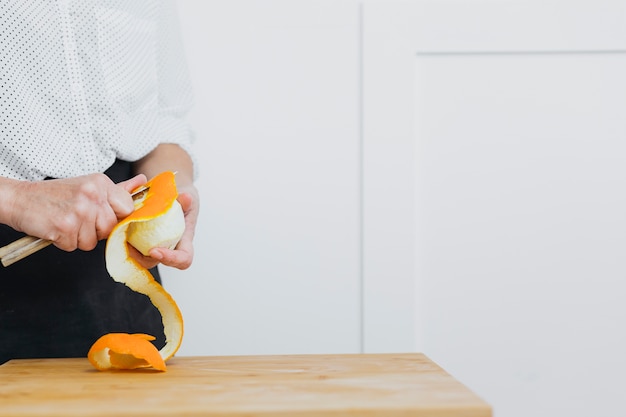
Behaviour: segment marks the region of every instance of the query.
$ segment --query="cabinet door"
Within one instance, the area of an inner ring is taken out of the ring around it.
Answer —
[[[365,351],[422,350],[491,403],[498,416],[553,416],[624,415],[625,407],[620,399],[626,364],[626,133],[626,12],[625,2],[587,1],[487,1],[417,0],[410,2],[365,2],[363,9],[364,271]]]

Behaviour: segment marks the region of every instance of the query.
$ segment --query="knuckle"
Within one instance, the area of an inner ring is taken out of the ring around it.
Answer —
[[[55,245],[57,245],[61,243],[61,234],[55,231],[50,231],[45,234],[42,237],[45,239],[55,243]]]
[[[79,195],[91,199],[98,199],[100,192],[100,187],[94,182],[90,181],[86,181],[81,183],[79,187]]]
[[[68,214],[56,217],[54,221],[54,229],[56,229],[56,232],[52,232],[57,234],[59,239],[65,236],[72,234],[76,234],[77,229],[78,225],[77,217],[73,214]]]
[[[74,212],[73,217],[80,219],[86,218],[91,211],[91,205],[89,204],[84,200],[78,202],[74,205],[73,210]]]
[[[99,200],[103,199],[106,195],[108,186],[111,182],[109,178],[105,174],[101,173],[96,173],[90,175],[87,179],[80,184],[80,190],[81,194],[89,198]]]
[[[109,179],[105,174],[101,173],[94,173],[90,175],[91,181],[89,182],[99,183],[97,184],[105,185],[109,180]]]
[[[110,234],[113,227],[112,225],[108,224],[106,225],[101,225],[96,228],[97,239],[103,239],[107,238]]]
[[[78,246],[80,250],[90,251],[94,249],[97,245],[97,240],[95,239],[90,239],[87,241],[81,241]]]
[[[77,249],[77,245],[76,242],[69,239],[63,238],[58,239],[53,241],[55,246],[65,251],[70,252],[71,252]]]

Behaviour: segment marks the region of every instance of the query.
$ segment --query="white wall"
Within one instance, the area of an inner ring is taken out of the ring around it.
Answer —
[[[201,172],[197,184],[203,200],[196,238],[196,257],[189,271],[164,270],[164,282],[179,304],[185,318],[186,332],[180,355],[291,353],[356,352],[360,349],[359,197],[357,16],[355,2],[338,0],[302,1],[285,0],[257,1],[250,0],[206,1],[183,0],[178,2],[182,28],[196,99],[195,107],[190,116],[197,135],[196,150]]]

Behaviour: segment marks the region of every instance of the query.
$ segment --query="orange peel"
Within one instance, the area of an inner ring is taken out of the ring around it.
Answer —
[[[150,367],[162,371],[166,371],[166,366],[164,361],[155,347],[150,341],[155,339],[153,336],[144,334],[110,333],[98,339],[92,346],[88,354],[88,358],[92,365],[98,370],[119,369],[133,369]]]
[[[184,232],[184,214],[177,200],[177,192],[174,173],[167,171],[158,175],[145,184],[148,188],[145,196],[135,202],[135,211],[116,225],[113,229],[106,243],[105,256],[107,270],[114,280],[124,284],[134,291],[146,295],[161,314],[166,342],[160,351],[150,342],[155,337],[138,334],[112,333],[104,336],[94,343],[88,354],[88,359],[98,370],[115,369],[131,369],[150,366],[160,370],[165,370],[165,362],[173,356],[181,345],[183,334],[183,322],[182,315],[175,301],[153,277],[148,270],[131,257],[128,245],[129,237],[132,245],[141,247],[140,251],[146,255],[152,247],[174,247]],[[163,364],[155,360],[155,355],[159,356]]]

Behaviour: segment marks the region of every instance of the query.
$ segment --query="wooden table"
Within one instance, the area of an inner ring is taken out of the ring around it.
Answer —
[[[163,373],[148,370],[100,372],[93,369],[86,359],[14,360],[0,366],[0,416],[160,416],[209,416],[254,417],[375,416],[484,417],[491,416],[491,407],[422,354],[407,354],[295,355],[270,356],[177,357],[169,361],[167,372]]]

